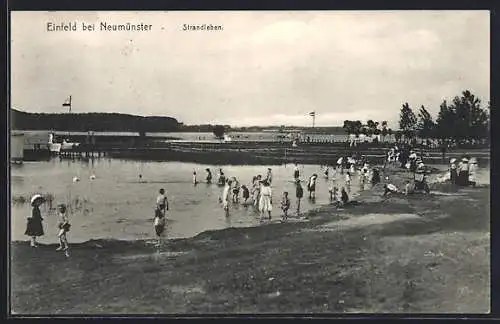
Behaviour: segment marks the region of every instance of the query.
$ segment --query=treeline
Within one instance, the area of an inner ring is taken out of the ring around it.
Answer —
[[[364,124],[359,120],[353,121],[345,120],[343,125],[343,129],[349,134],[359,135],[362,134],[370,136],[373,135],[379,135],[383,136],[392,135],[393,133],[392,129],[388,128],[388,121],[377,122],[379,121],[368,120],[366,124]]]
[[[178,122],[175,118],[169,117],[159,117],[155,116],[149,117],[136,116],[132,115],[115,113],[65,113],[59,114],[29,113],[20,111],[15,109],[11,109],[11,128],[15,130],[47,130],[70,131],[83,131],[81,132],[94,131],[125,132],[137,132],[141,133],[148,132],[172,132],[181,131],[183,124]]]
[[[441,104],[435,121],[427,109],[422,105],[416,115],[408,103],[403,104],[400,113],[400,119],[399,123],[401,135],[408,140],[412,140],[417,137],[428,139],[436,139],[443,143],[461,144],[472,143],[476,143],[484,140],[489,141],[490,133],[490,104],[486,107],[481,107],[481,100],[474,95],[470,91],[464,90],[461,96],[455,96],[450,104],[445,99]]]
[[[394,134],[396,141],[401,141],[414,142],[417,137],[423,139],[433,139],[438,140],[442,143],[457,144],[473,143],[485,140],[489,141],[490,125],[490,106],[484,107],[481,106],[481,100],[467,90],[462,92],[462,96],[456,96],[449,104],[445,99],[440,106],[440,109],[435,120],[427,109],[422,105],[416,115],[408,103],[404,103],[400,111],[399,130],[394,131],[388,127],[387,121],[379,121],[368,120],[365,125],[359,120],[353,121],[345,120],[343,126],[344,130],[349,134],[381,135],[382,137]]]

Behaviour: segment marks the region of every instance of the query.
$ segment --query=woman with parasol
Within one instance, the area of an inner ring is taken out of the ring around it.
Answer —
[[[42,223],[43,219],[40,211],[39,206],[45,202],[45,199],[39,194],[35,194],[31,199],[32,213],[31,217],[27,217],[27,225],[26,230],[24,234],[31,237],[31,247],[37,247],[36,238],[44,235],[43,225]]]

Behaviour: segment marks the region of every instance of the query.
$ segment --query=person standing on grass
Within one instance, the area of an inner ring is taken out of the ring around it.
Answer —
[[[368,163],[364,163],[364,165],[362,169],[361,167],[360,174],[360,186],[361,190],[364,190],[365,185],[368,181],[369,170],[369,166]]]
[[[58,225],[59,230],[58,235],[60,245],[59,246],[56,250],[56,251],[60,251],[64,250],[66,254],[66,256],[69,256],[68,252],[69,246],[67,238],[67,234],[69,231],[71,226],[69,222],[69,219],[67,213],[66,214],[67,209],[65,204],[60,204],[58,207],[59,220]]]
[[[288,216],[288,211],[290,207],[290,200],[288,197],[288,192],[284,191],[281,203],[281,208],[283,212],[282,220],[283,222],[287,220]]]
[[[456,159],[454,158],[453,157],[450,161],[450,180],[452,184],[456,184],[457,178],[457,170]]]
[[[166,224],[165,217],[161,210],[157,207],[155,209],[154,227],[157,238],[157,242],[156,247],[160,247],[161,245],[161,238],[164,232]]]
[[[303,197],[303,189],[299,179],[297,179],[296,182],[296,190],[297,208],[297,216],[301,215],[300,214],[301,200]]]
[[[378,168],[373,168],[372,173],[371,181],[371,185],[374,186],[381,182],[380,171]]]
[[[458,184],[461,186],[467,186],[469,181],[469,169],[468,160],[465,156],[464,158],[462,158],[460,165],[459,163]]]
[[[346,206],[349,201],[349,197],[347,192],[345,188],[343,186],[341,190],[340,202],[340,206],[342,207]]]
[[[468,170],[469,178],[469,184],[473,186],[476,186],[477,180],[477,159],[473,157],[473,158],[470,159],[469,164],[469,172]]]
[[[157,196],[156,205],[158,209],[162,212],[163,216],[166,216],[166,211],[170,210],[169,209],[168,200],[165,194],[165,189],[163,188],[162,187],[159,191],[159,195]]]
[[[31,217],[28,217],[25,235],[30,236],[31,238],[30,247],[37,247],[36,238],[44,235],[43,225],[42,223],[43,219],[41,216],[41,212],[39,206],[45,202],[45,199],[41,195],[37,194],[31,198],[32,213]]]

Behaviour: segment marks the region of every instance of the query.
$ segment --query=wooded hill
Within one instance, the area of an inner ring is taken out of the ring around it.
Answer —
[[[116,113],[63,113],[59,114],[31,113],[23,112],[15,109],[11,109],[11,129],[16,130],[47,130],[70,131],[93,131],[126,132],[175,132],[180,131],[183,125],[174,118],[170,117],[161,117],[155,116],[147,117]]]

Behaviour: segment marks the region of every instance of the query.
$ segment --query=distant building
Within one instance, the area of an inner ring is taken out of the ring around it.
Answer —
[[[10,148],[11,156],[10,158],[12,163],[22,163],[24,156],[24,134],[22,133],[18,133],[14,134],[11,134]]]
[[[14,149],[15,150],[16,156],[19,157],[21,148],[21,137],[23,145],[22,144],[23,151],[22,158],[23,160],[30,159],[28,160],[35,159],[42,157],[46,157],[50,156],[49,143],[49,138],[50,132],[46,131],[25,131],[21,132],[17,131],[11,131],[11,155]],[[13,147],[12,143],[15,143],[15,147]]]

